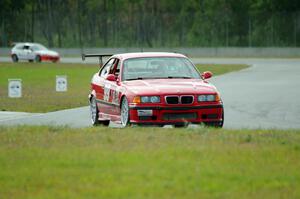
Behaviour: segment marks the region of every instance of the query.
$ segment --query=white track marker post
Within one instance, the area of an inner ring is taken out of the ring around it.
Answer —
[[[21,98],[22,96],[22,80],[20,79],[8,79],[8,97],[13,98]]]
[[[67,90],[67,76],[65,75],[60,75],[58,76],[57,74],[56,79],[56,92],[66,92]]]

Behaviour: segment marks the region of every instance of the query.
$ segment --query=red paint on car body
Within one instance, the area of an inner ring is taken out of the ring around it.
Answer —
[[[121,114],[121,103],[123,98],[127,98],[129,107],[130,123],[141,124],[152,124],[157,125],[191,123],[214,123],[222,127],[224,118],[223,103],[216,88],[205,80],[203,77],[208,78],[212,76],[212,72],[206,72],[202,77],[200,73],[198,78],[182,78],[140,79],[128,80],[124,79],[124,64],[126,60],[142,58],[156,58],[163,57],[170,58],[189,59],[182,54],[172,53],[126,53],[112,56],[102,68],[93,76],[91,84],[91,93],[96,93],[97,106],[99,110],[99,120],[108,119],[113,121],[120,120]],[[155,103],[135,103],[134,98],[140,96],[159,96],[161,102]],[[166,99],[171,96],[175,96],[180,100],[187,98],[189,100],[193,99],[192,103],[183,104],[182,102],[174,104],[169,104]],[[217,99],[214,101],[207,101],[203,102],[198,100],[199,95],[212,95]],[[140,110],[152,110],[152,116],[142,116],[138,114]],[[104,69],[111,62],[112,64],[106,75]],[[112,59],[116,59],[118,61],[111,61]],[[171,62],[170,68],[173,66]],[[114,74],[117,78],[113,78]]]

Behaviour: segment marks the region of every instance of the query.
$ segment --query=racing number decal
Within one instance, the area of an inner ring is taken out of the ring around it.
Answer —
[[[103,100],[108,102],[109,101],[110,93],[110,89],[111,85],[110,84],[106,84],[105,86],[104,84],[104,95]]]
[[[113,90],[113,92],[112,97],[113,95],[112,103],[117,104],[118,104],[118,100],[119,92],[115,90]]]
[[[107,102],[111,101],[110,100],[110,97],[112,97],[112,99],[111,103],[114,104],[119,104],[119,91],[116,91],[116,87],[112,87],[112,85],[110,84],[106,84],[104,87],[104,93],[103,100]]]

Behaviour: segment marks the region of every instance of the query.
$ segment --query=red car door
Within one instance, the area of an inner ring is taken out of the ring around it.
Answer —
[[[119,100],[121,93],[121,88],[119,80],[120,64],[120,60],[116,58],[114,64],[113,62],[113,66],[111,68],[110,73],[114,78],[110,79],[112,80],[107,80],[107,84],[109,85],[109,98],[108,96],[109,102],[111,105],[110,114],[113,115],[117,116],[120,115],[120,104]]]
[[[114,58],[112,58],[103,66],[99,73],[99,79],[97,76],[97,83],[95,91],[96,91],[96,96],[98,107],[100,112],[106,114],[111,114],[111,108],[112,106],[110,100],[110,96],[111,82],[106,79],[110,72],[116,59]]]

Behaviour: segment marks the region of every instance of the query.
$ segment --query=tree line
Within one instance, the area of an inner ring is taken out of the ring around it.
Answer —
[[[239,46],[246,47],[273,46],[296,47],[300,45],[300,0],[294,0],[166,0],[0,0],[0,46],[10,46],[13,42],[28,41],[40,42],[50,47],[161,47],[212,47]]]

